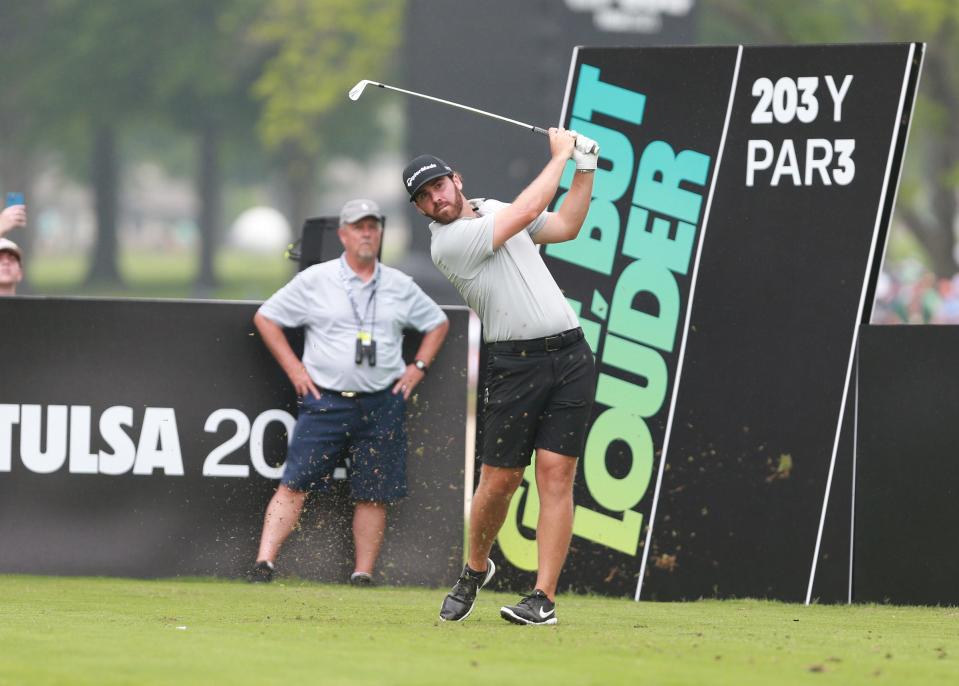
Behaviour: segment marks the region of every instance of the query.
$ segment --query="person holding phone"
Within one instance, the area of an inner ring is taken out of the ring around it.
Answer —
[[[16,295],[16,289],[23,277],[20,248],[11,240],[4,238],[0,238],[0,296],[11,296]]]
[[[23,278],[22,255],[19,245],[4,237],[9,231],[19,227],[25,227],[27,222],[27,214],[22,193],[9,192],[6,196],[6,206],[0,214],[0,296],[9,296],[16,295],[16,288]]]
[[[4,209],[0,214],[0,237],[2,237],[14,228],[25,227],[27,222],[27,214],[22,193],[14,193],[7,193],[6,200],[6,205]]]

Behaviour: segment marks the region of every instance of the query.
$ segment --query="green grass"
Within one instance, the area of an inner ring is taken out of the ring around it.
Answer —
[[[881,684],[955,683],[959,677],[959,609],[879,606],[804,606],[762,601],[702,601],[690,603],[653,603],[584,596],[561,596],[558,600],[558,627],[518,627],[501,621],[497,608],[517,596],[483,592],[470,619],[461,624],[443,624],[436,617],[443,590],[380,587],[365,589],[293,581],[262,585],[210,580],[142,580],[0,576],[0,684],[569,684],[780,684],[784,683]]]
[[[244,300],[263,300],[284,284],[295,272],[296,264],[278,255],[264,256],[232,250],[223,250],[215,257],[214,268],[219,284],[210,291],[198,291],[193,285],[198,268],[198,257],[191,253],[158,253],[125,251],[121,256],[120,267],[123,284],[86,284],[85,279],[88,264],[86,257],[75,255],[49,256],[37,257],[26,264],[31,294],[108,297],[157,298],[197,298]]]

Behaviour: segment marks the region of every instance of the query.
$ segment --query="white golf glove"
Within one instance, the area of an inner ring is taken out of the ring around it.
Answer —
[[[571,158],[575,163],[577,171],[594,171],[597,167],[599,148],[598,144],[593,140],[574,131],[569,132],[574,135],[575,143]]]

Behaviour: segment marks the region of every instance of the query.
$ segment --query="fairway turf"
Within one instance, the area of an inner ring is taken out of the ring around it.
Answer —
[[[0,576],[0,684],[489,684],[784,684],[793,683],[874,684],[943,684],[959,682],[958,609],[880,606],[805,606],[761,601],[704,601],[685,603],[634,603],[628,600],[572,595],[558,597],[558,627],[519,627],[500,620],[498,608],[518,596],[482,591],[468,621],[449,625],[436,618],[444,590],[380,587],[366,589],[292,581],[256,585],[224,580],[143,580],[17,576]]]

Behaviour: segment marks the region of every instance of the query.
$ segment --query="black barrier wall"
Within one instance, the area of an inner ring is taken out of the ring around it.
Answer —
[[[755,595],[799,601],[805,597],[829,469],[837,444],[858,325],[867,317],[894,196],[921,51],[909,45],[744,49],[737,82],[726,143],[700,262],[699,285],[689,328],[686,365],[680,383],[669,461],[661,492],[663,532],[653,535],[652,560],[673,554],[686,562],[671,573],[654,564],[648,567],[650,594],[694,596],[702,594]],[[835,492],[838,502],[848,502],[848,493]],[[789,94],[795,86],[795,113]]]
[[[825,489],[834,457],[840,455],[840,427],[857,328],[868,308],[896,186],[923,46],[901,44],[872,46],[579,49],[573,57],[563,123],[599,141],[602,152],[590,212],[578,240],[545,248],[547,262],[580,318],[599,365],[596,405],[576,490],[575,536],[563,581],[564,587],[654,599],[749,595],[800,601],[806,594]],[[517,586],[532,581],[536,498],[530,477],[499,541],[500,583]],[[816,594],[845,600],[849,540],[824,556],[843,571],[828,576],[836,586]],[[835,494],[834,506],[848,513],[848,492]],[[568,188],[573,172],[568,169],[560,190]]]
[[[919,326],[897,327],[864,326],[861,332],[858,364],[855,517],[854,597],[855,601],[903,604],[959,605],[959,553],[953,544],[959,531],[959,424],[956,420],[959,403],[959,326]]]
[[[123,575],[143,577],[182,575],[240,576],[255,558],[264,509],[275,487],[296,408],[291,387],[252,327],[255,304],[158,301],[0,298],[2,380],[0,396],[0,573]],[[451,325],[447,341],[408,409],[410,497],[392,508],[376,580],[392,584],[446,584],[462,565],[465,428],[467,398],[468,312],[463,308],[445,308]],[[278,563],[283,573],[323,581],[345,581],[352,570],[351,508],[343,488],[331,498],[313,497]]]

